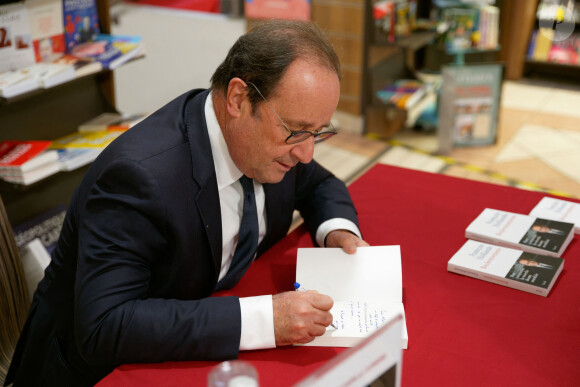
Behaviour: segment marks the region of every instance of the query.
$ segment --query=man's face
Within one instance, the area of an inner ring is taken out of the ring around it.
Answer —
[[[262,183],[276,183],[281,181],[286,173],[299,162],[308,163],[313,159],[314,141],[313,137],[297,144],[286,144],[285,140],[290,134],[265,102],[257,105],[256,114],[252,115],[252,108],[247,96],[242,107],[241,117],[235,123],[236,127],[232,132],[232,142],[229,150],[236,165],[248,176]],[[292,131],[302,130],[317,131],[327,126],[337,105],[340,92],[339,80],[336,74],[327,69],[303,60],[296,60],[287,70],[275,92],[267,98],[270,106]],[[252,86],[248,84],[248,90]]]

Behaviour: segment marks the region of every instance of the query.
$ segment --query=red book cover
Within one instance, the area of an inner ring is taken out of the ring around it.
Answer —
[[[0,142],[0,167],[16,167],[20,166],[46,150],[51,143],[51,141],[13,141],[8,140]]]

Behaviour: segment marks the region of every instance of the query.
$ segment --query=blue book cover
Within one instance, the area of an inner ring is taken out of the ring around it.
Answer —
[[[96,0],[63,0],[63,18],[64,24],[66,49],[67,53],[71,52],[73,48],[82,43],[95,39],[97,35],[100,31],[98,13]]]
[[[19,249],[38,237],[44,246],[50,254],[56,246],[64,220],[66,213],[66,207],[63,205],[58,205],[33,218],[16,225],[13,229],[16,242]]]
[[[141,37],[137,36],[127,36],[103,34],[98,34],[92,41],[84,43],[76,47],[72,52],[73,55],[86,58],[88,57],[100,62],[105,69],[114,69],[142,52],[141,49],[142,48]]]

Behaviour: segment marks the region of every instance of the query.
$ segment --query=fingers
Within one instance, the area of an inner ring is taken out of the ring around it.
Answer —
[[[303,344],[311,341],[316,337],[324,334],[328,325],[332,322],[332,316],[329,311],[333,304],[332,298],[313,291],[306,292],[289,292],[273,295],[274,326],[274,331],[277,345]]]
[[[334,230],[327,235],[326,242],[326,247],[341,247],[346,253],[351,254],[355,254],[357,247],[365,247],[369,246],[369,244],[354,234],[348,231],[344,230]]]

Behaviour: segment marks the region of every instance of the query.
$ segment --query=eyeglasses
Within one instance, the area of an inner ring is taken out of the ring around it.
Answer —
[[[324,141],[328,139],[338,133],[331,123],[321,131],[309,131],[305,130],[295,131],[290,130],[283,120],[280,117],[265,98],[255,84],[251,82],[245,82],[248,84],[252,85],[264,101],[268,107],[275,115],[283,126],[290,134],[284,141],[288,144],[296,144],[306,140],[312,136],[314,137],[314,143],[319,143]]]

